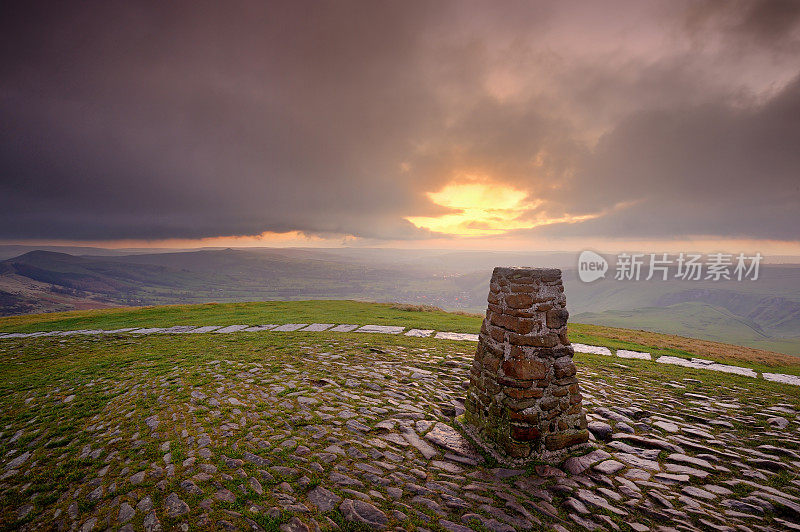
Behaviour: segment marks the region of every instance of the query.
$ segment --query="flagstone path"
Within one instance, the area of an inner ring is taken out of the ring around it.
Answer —
[[[285,324],[210,326],[176,326],[168,328],[125,328],[110,330],[91,330],[47,331],[28,333],[0,333],[0,339],[27,338],[54,336],[114,334],[131,334],[135,335],[164,334],[208,333],[223,334],[241,332],[348,332],[382,334],[403,334],[413,337],[432,337],[436,339],[478,342],[478,334],[417,329],[400,326],[315,323],[290,323]],[[710,360],[699,358],[688,359],[671,356],[661,356],[654,360],[658,363],[676,365],[689,368],[731,373],[758,379],[759,373],[749,368],[723,364]],[[766,372],[761,374],[762,378],[774,382],[800,386],[800,376]],[[576,352],[609,356],[615,356],[609,348],[578,343],[571,343]],[[631,350],[619,349],[615,352],[617,357],[627,359],[653,360],[651,353]]]

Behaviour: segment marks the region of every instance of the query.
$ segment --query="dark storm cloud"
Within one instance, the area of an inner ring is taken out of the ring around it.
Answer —
[[[714,235],[791,240],[797,240],[800,223],[800,127],[800,81],[799,77],[767,104],[755,109],[742,109],[716,104],[694,107],[641,112],[627,119],[601,140],[589,164],[576,177],[569,192],[573,204],[582,204],[587,211],[625,201],[631,204],[599,219],[572,226],[554,226],[548,229],[551,234],[618,235],[662,238],[677,235]]]
[[[710,0],[712,1],[697,2],[689,7],[686,14],[686,28],[696,37],[715,35],[719,30],[729,35],[733,44],[751,45],[749,40],[768,45],[798,45],[798,36],[795,31],[800,20],[800,3],[793,0],[742,0],[736,1]]]
[[[673,236],[701,234],[797,240],[799,161],[793,147],[800,143],[797,74],[798,15],[793,3],[769,2],[661,4],[531,3],[358,2],[304,3],[101,2],[52,5],[28,3],[5,4],[0,15],[0,239],[192,238],[291,231],[388,239],[428,237],[403,218],[446,213],[424,196],[462,173],[477,173],[530,191],[550,217],[596,212],[625,201],[633,204],[591,222],[547,228],[549,233],[612,236]]]
[[[414,135],[424,131],[435,104],[424,81],[415,77],[416,34],[437,17],[435,10],[404,11],[399,4],[249,4],[236,11],[217,5],[163,3],[148,7],[107,3],[81,4],[68,13],[51,13],[45,7],[3,15],[2,120],[0,207],[0,238],[101,238],[196,237],[294,230],[400,237],[412,236],[416,230],[400,216],[417,200],[399,178],[399,157]]]

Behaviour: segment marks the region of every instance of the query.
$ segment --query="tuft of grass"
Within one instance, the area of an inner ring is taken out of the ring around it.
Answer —
[[[400,303],[391,303],[391,308],[400,310],[408,312],[443,312],[443,310],[439,307],[431,305],[419,305]]]

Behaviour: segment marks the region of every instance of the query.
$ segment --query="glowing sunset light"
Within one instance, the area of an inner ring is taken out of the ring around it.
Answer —
[[[517,229],[529,229],[554,223],[572,223],[597,217],[599,215],[567,216],[549,218],[543,213],[533,213],[543,202],[537,199],[530,199],[528,193],[507,185],[469,182],[470,183],[450,183],[437,192],[428,192],[427,195],[435,204],[459,211],[435,217],[405,217],[415,226],[448,235],[470,237],[501,235]]]

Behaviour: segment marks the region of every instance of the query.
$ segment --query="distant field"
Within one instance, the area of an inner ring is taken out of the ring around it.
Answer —
[[[689,337],[700,337],[704,339],[771,351],[777,351],[793,355],[800,355],[800,338],[787,337],[794,328],[795,334],[800,334],[794,325],[787,325],[779,333],[764,329],[756,323],[722,308],[698,302],[687,302],[663,307],[647,307],[628,310],[612,310],[577,314],[574,318],[582,322],[613,327],[629,328],[633,327],[654,332],[676,334]]]
[[[142,327],[167,327],[177,325],[207,325],[309,323],[337,323],[401,325],[406,327],[458,332],[478,332],[482,319],[481,315],[454,313],[405,305],[372,303],[352,301],[317,300],[307,301],[239,303],[122,308],[17,316],[0,318],[0,332],[30,332],[44,330],[109,329],[137,326]],[[720,362],[747,366],[759,371],[776,371],[800,374],[800,357],[722,343],[644,331],[570,323],[570,341],[609,347],[649,351],[655,355],[710,358]]]

